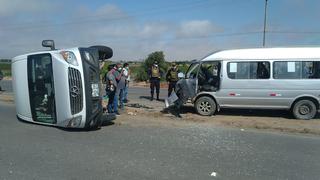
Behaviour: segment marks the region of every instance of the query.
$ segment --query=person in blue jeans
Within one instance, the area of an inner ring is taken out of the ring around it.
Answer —
[[[107,73],[106,77],[107,83],[107,91],[109,98],[107,109],[109,113],[114,113],[118,115],[120,115],[119,111],[118,110],[118,100],[120,92],[120,90],[118,86],[118,82],[120,79],[121,75],[118,71],[118,70],[120,66],[119,64],[115,65],[114,65],[111,70]]]
[[[124,69],[126,68],[118,68],[120,75],[120,79],[119,79],[117,88],[116,95],[119,99],[120,107],[122,109],[124,109],[124,99],[125,89],[127,76],[124,74],[126,70]]]

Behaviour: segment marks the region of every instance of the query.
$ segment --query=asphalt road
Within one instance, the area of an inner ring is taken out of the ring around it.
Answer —
[[[235,129],[208,127],[197,125],[171,127],[165,126],[132,125],[128,124],[107,126],[95,131],[68,131],[56,128],[30,124],[18,121],[15,116],[15,104],[0,102],[0,179],[106,179],[192,179],[238,179],[276,179],[305,180],[319,179],[320,175],[320,137],[313,136],[291,135],[276,133],[265,133],[253,131],[242,131]]]

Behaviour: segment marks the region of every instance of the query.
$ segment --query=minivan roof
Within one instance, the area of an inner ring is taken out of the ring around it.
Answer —
[[[266,48],[244,49],[240,49],[226,50],[215,52],[204,58],[200,61],[221,60],[246,60],[263,59],[267,60],[280,59],[311,59],[320,58],[320,47],[296,47],[292,48]]]

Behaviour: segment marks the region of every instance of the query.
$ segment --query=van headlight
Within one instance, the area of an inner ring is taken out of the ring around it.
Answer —
[[[82,116],[77,116],[77,117],[70,119],[70,120],[67,127],[75,128],[80,126],[82,120]]]
[[[96,82],[95,84],[91,84],[92,93],[92,97],[98,97],[99,95],[99,86]]]
[[[74,53],[69,51],[61,51],[60,53],[64,59],[64,60],[70,64],[75,65],[73,66],[78,66],[77,58],[76,57]]]

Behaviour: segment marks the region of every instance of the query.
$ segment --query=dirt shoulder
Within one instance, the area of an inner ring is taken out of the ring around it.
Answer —
[[[128,105],[137,104],[151,109],[131,107],[126,107],[126,110],[117,118],[116,123],[133,125],[134,126],[148,126],[152,125],[157,126],[169,126],[173,127],[186,126],[195,126],[199,125],[204,126],[226,127],[237,128],[241,130],[251,129],[258,130],[273,131],[291,133],[298,133],[320,135],[320,121],[319,117],[312,120],[297,120],[292,118],[289,112],[285,111],[259,110],[223,110],[213,116],[208,117],[199,115],[194,112],[194,108],[190,105],[186,105],[183,109],[182,118],[177,118],[169,112],[162,112],[163,108],[161,102],[153,102],[154,106],[150,106],[150,102],[146,102],[142,100],[128,103]]]
[[[0,91],[0,100],[1,102],[10,103],[14,103],[13,93],[12,95],[12,93],[8,93],[4,91]]]
[[[188,125],[186,126],[194,125],[226,127],[238,128],[242,130],[248,129],[265,130],[278,131],[282,132],[297,133],[311,134],[320,135],[320,120],[314,120],[304,121],[300,120],[288,119],[280,117],[277,118],[273,117],[267,117],[249,116],[245,115],[241,116],[225,115],[217,115],[209,117],[204,117],[196,114],[190,113],[182,114],[182,118],[178,118],[170,114],[160,112],[148,111],[141,109],[131,108],[127,108],[122,114],[122,115],[118,117],[116,122],[122,124],[129,124],[135,126],[142,126],[148,125],[161,126],[168,126],[175,127]]]

